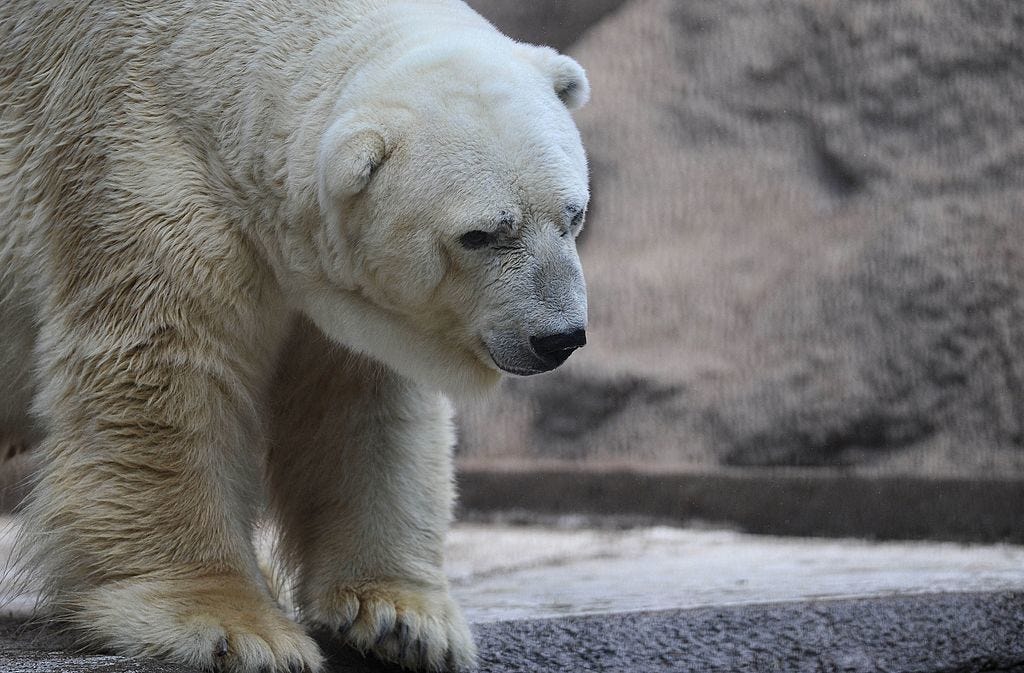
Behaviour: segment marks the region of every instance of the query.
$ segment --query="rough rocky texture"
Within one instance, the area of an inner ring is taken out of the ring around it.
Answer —
[[[593,25],[569,51],[589,70],[594,100],[577,116],[592,160],[594,196],[581,246],[591,294],[590,345],[552,376],[509,382],[500,397],[469,407],[462,428],[464,461],[560,459],[695,468],[792,465],[920,474],[1021,475],[1024,467],[1024,6],[1012,0],[977,2],[794,1],[790,2],[631,0]]]
[[[689,612],[624,614],[609,618],[585,618],[514,623],[480,633],[481,671],[492,673],[519,671],[678,671],[771,673],[781,671],[796,673],[979,673],[983,671],[1024,672],[1024,648],[1017,634],[1024,623],[1021,596],[970,595],[925,597],[699,610]]]

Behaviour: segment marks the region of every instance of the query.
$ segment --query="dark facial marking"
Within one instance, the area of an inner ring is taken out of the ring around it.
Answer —
[[[473,230],[464,234],[459,238],[459,242],[462,247],[471,250],[479,249],[493,244],[497,238],[494,233],[477,230]]]
[[[585,215],[585,208],[575,203],[566,206],[565,211],[570,220],[570,227],[574,229],[578,228],[582,221]]]

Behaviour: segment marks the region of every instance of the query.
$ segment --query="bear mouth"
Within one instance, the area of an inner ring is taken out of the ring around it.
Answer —
[[[529,365],[518,363],[512,363],[506,362],[501,359],[487,346],[486,351],[493,365],[503,372],[517,376],[531,376],[548,372],[556,368],[563,363],[568,356],[552,361],[545,361],[539,359],[531,353],[531,359],[536,362]]]
[[[519,376],[530,376],[546,372],[551,370],[537,369],[524,369],[499,365],[498,368],[507,373]]]
[[[544,369],[523,367],[504,363],[497,358],[494,353],[488,349],[488,354],[493,364],[500,370],[506,373],[518,376],[529,376],[542,373],[549,370]]]

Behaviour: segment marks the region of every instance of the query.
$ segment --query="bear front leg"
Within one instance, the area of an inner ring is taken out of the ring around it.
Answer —
[[[323,659],[315,642],[274,603],[260,573],[251,541],[252,523],[259,511],[263,394],[280,337],[268,341],[267,306],[255,304],[241,292],[228,303],[187,275],[181,286],[153,271],[157,263],[141,261],[138,270],[109,264],[97,277],[102,286],[74,284],[71,272],[52,297],[50,317],[43,326],[39,351],[44,382],[35,405],[46,415],[48,433],[41,445],[41,470],[31,495],[25,522],[30,567],[39,570],[55,614],[72,625],[84,643],[131,656],[154,656],[184,665],[237,673],[318,670]]]
[[[330,632],[360,650],[415,670],[466,670],[475,664],[475,647],[466,621],[450,596],[442,566],[444,537],[450,523],[453,498],[451,451],[454,442],[450,406],[441,394],[424,390],[379,365],[331,344],[311,325],[302,322],[293,334],[275,384],[275,405],[269,465],[271,496],[281,524],[281,549],[297,580],[296,596],[304,621]]]

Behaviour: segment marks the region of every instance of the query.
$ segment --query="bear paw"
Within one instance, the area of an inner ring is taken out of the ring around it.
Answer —
[[[423,588],[412,584],[384,581],[365,581],[335,590],[327,601],[310,616],[313,622],[363,653],[371,653],[383,660],[396,663],[408,669],[428,671],[465,671],[473,668],[476,660],[476,651],[471,632],[460,610],[444,588]]]
[[[75,603],[71,616],[86,638],[128,656],[155,657],[202,669],[230,673],[261,673],[269,671],[285,673],[315,673],[321,669],[323,661],[319,648],[300,626],[287,618],[269,598],[243,580],[236,579],[126,581],[90,590]]]

